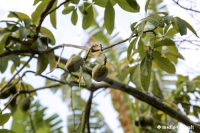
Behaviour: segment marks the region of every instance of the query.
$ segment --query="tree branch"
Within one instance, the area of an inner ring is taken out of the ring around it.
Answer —
[[[188,8],[181,5],[180,5],[179,1],[177,1],[173,0],[173,2],[177,4],[178,6],[186,10],[189,10],[195,12],[200,13],[200,11],[192,9],[193,8]]]
[[[50,14],[59,8],[66,3],[70,1],[68,0],[63,1],[65,2],[60,3],[60,5],[59,5],[55,8],[48,12],[48,14]]]
[[[9,55],[14,54],[18,54],[27,53],[31,53],[27,50],[17,50],[13,51],[9,51],[8,53],[8,51],[1,54],[0,53],[0,57],[8,56]]]
[[[28,66],[28,64],[32,59],[34,56],[35,55],[31,55],[28,61],[15,73],[9,81],[5,84],[4,85],[0,90],[0,95],[3,91],[10,83],[15,77],[15,76],[21,72],[24,68],[27,64]]]
[[[162,111],[167,114],[173,118],[186,125],[189,126],[193,125],[195,127],[192,130],[198,133],[200,130],[200,125],[197,124],[191,121],[187,116],[180,112],[175,110],[172,108],[168,106],[163,103],[162,104],[162,100],[154,96],[149,95],[148,93],[144,92],[141,91],[136,88],[134,88],[128,85],[122,83],[116,80],[112,79],[108,77],[104,80],[104,81],[109,84],[110,84],[110,88],[111,87],[114,89],[119,90],[131,95],[140,100]],[[83,71],[91,75],[92,73],[92,69],[87,67],[83,67]],[[60,58],[62,59],[60,61],[65,64],[68,61],[64,58]]]
[[[36,33],[35,40],[36,40],[40,31],[41,26],[45,18],[48,14],[56,0],[50,0],[50,1],[46,8],[42,13],[40,17],[39,23],[36,27]]]

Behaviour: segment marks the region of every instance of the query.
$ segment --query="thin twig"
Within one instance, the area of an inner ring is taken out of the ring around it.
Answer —
[[[40,17],[39,23],[36,27],[36,30],[35,41],[38,37],[38,35],[40,31],[41,26],[45,18],[48,14],[56,0],[50,0],[50,1],[46,8],[42,13]]]
[[[3,91],[10,83],[15,77],[15,76],[23,70],[25,66],[29,65],[28,64],[32,59],[34,55],[31,55],[28,61],[15,73],[9,81],[5,84],[4,85],[0,90],[0,96]]]
[[[33,122],[31,115],[32,114],[29,114],[29,118],[30,120],[31,126],[33,133],[36,133]]]
[[[113,47],[123,43],[129,40],[129,38],[127,38],[121,41],[106,47],[101,50],[103,51]],[[143,33],[151,32],[155,32],[154,31],[157,27],[154,28],[149,30],[144,31]],[[139,35],[137,34],[136,34],[131,37],[135,37]],[[95,52],[100,50],[94,50],[91,52]]]
[[[59,57],[56,65],[51,71],[46,74],[48,74],[52,72],[57,68],[59,63],[60,63],[60,59],[62,55],[64,49],[64,45],[62,48],[62,50]]]
[[[85,108],[85,116],[83,126],[82,133],[84,133],[86,124],[87,124],[88,133],[92,133],[90,131],[90,125],[89,118],[90,120],[89,116],[90,117],[91,103],[92,105],[93,93],[95,92],[91,91],[93,92],[90,92],[90,94],[87,104]]]
[[[71,87],[70,96],[71,100],[70,104],[73,114],[73,118],[74,130],[74,132],[76,128],[75,121],[75,111],[73,105],[73,91],[71,86],[70,89]]]
[[[200,11],[192,9],[193,8],[188,8],[181,5],[180,4],[178,1],[173,0],[174,4],[175,3],[180,7],[186,10],[189,10],[195,12],[200,13]]]
[[[50,14],[59,8],[66,3],[70,1],[68,0],[63,1],[65,2],[60,3],[60,5],[59,5],[55,8],[48,12],[48,14]]]

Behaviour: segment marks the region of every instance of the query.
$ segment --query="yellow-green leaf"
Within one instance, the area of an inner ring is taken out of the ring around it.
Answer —
[[[39,22],[40,17],[42,13],[45,9],[47,6],[49,2],[48,0],[43,0],[38,6],[35,10],[31,15],[32,20],[33,24],[37,25]]]
[[[138,38],[134,38],[130,44],[129,44],[127,52],[127,59],[129,60],[131,54],[133,50],[134,45],[135,46],[137,39]]]
[[[62,12],[62,14],[68,14],[74,10],[76,8],[73,6],[67,6],[69,7],[65,7],[65,8]]]
[[[144,57],[140,65],[141,74],[145,76],[149,75],[148,74],[148,71],[146,65],[147,60],[146,57]]]
[[[175,22],[175,26],[177,23],[178,30],[181,36],[184,35],[188,34],[187,33],[187,28],[185,24],[182,20],[183,19],[177,18],[179,17],[174,17]]]
[[[163,18],[156,14],[153,14],[149,15],[146,19],[146,20],[154,25],[154,26],[159,27],[164,27],[164,22]]]
[[[127,3],[135,10],[139,9],[138,8],[138,6],[137,1],[133,0],[126,0]]]
[[[83,17],[82,25],[83,29],[86,29],[90,27],[94,20],[94,14],[92,5],[88,4],[85,6],[87,14],[84,14]]]
[[[5,113],[7,114],[1,114],[0,117],[0,126],[3,126],[9,119],[11,115],[10,113]]]
[[[53,50],[52,52],[46,53],[47,58],[48,56],[48,61],[50,65],[50,70],[54,69],[57,63],[54,55],[54,54]]]
[[[145,53],[144,44],[141,38],[138,43],[138,53],[139,51],[140,58],[144,58],[145,57]]]
[[[141,80],[142,86],[145,91],[149,91],[148,90],[150,83],[151,75],[152,61],[150,61],[146,60],[146,63],[145,63],[147,71],[147,75],[146,76],[142,74],[141,75]]]
[[[41,27],[40,32],[41,33],[48,36],[50,39],[51,40],[50,44],[55,45],[55,39],[53,33],[48,29],[44,27]]]
[[[111,34],[114,28],[115,16],[115,11],[110,1],[111,0],[108,0],[105,10],[104,15],[104,20],[105,26],[107,30],[108,33]]]
[[[7,16],[10,18],[14,18],[13,17],[17,18],[22,21],[23,20],[30,20],[30,17],[27,15],[21,12],[9,12],[11,13]]]
[[[137,9],[132,8],[127,2],[128,1],[122,0],[115,0],[120,7],[124,10],[130,12],[139,12],[140,8],[140,7],[137,3]]]
[[[4,52],[4,48],[6,44],[7,39],[10,35],[10,33],[8,32],[6,33],[0,34],[0,53],[3,53]]]
[[[40,75],[46,68],[48,64],[48,57],[44,54],[40,54],[38,58],[37,65],[36,75]]]
[[[175,44],[175,42],[170,39],[166,38],[162,40],[157,42],[154,46],[154,48],[156,48],[162,46],[174,46]]]
[[[30,29],[29,29],[25,27],[21,26],[19,29],[19,34],[20,40],[22,40],[30,34]]]
[[[50,14],[50,21],[53,27],[56,29],[56,27],[57,21],[55,20],[57,20],[56,17],[56,11],[58,10],[56,10]],[[56,0],[52,7],[52,9],[56,8],[58,0]]]
[[[16,133],[14,131],[6,129],[0,129],[0,133]]]
[[[182,20],[187,28],[192,32],[198,37],[199,37],[194,29],[189,23],[182,19],[178,17],[176,17]]]
[[[102,7],[106,7],[108,0],[93,0],[95,4]],[[110,0],[113,6],[117,3],[113,0]]]
[[[140,65],[136,65],[136,66],[130,68],[130,75],[131,81],[135,84],[138,89],[141,89],[142,85],[141,84],[141,76]]]
[[[175,73],[176,71],[175,67],[169,60],[169,59],[162,57],[161,53],[157,51],[155,51],[154,50],[153,55],[154,60],[153,61],[163,70],[169,73]]]
[[[75,25],[77,24],[78,17],[77,10],[73,10],[71,18],[72,24]]]
[[[146,4],[145,5],[145,12],[147,12],[148,7],[150,0],[147,0]]]

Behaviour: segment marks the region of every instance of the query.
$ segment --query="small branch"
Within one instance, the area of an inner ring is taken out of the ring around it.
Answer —
[[[85,116],[83,126],[82,133],[84,133],[85,129],[85,125],[87,124],[88,133],[92,133],[90,131],[90,125],[89,118],[90,120],[89,116],[90,117],[91,103],[92,105],[93,92],[91,92],[86,106],[85,109]]]
[[[200,13],[200,11],[192,9],[193,8],[188,8],[181,5],[180,5],[179,1],[177,1],[173,0],[173,2],[177,4],[178,6],[186,10],[189,10],[195,12]]]
[[[198,133],[200,130],[200,125],[197,124],[189,119],[186,115],[179,111],[175,110],[175,109],[170,107],[163,103],[161,102],[163,101],[158,98],[155,98],[155,96],[152,96],[145,92],[143,92],[126,84],[124,84],[118,81],[111,78],[107,77],[104,81],[110,85],[113,89],[122,91],[144,102],[162,111],[166,114],[167,114],[173,118],[186,125],[189,126],[193,125],[195,127],[192,130]],[[83,67],[83,71],[89,74],[90,76],[92,73],[92,69],[88,67]],[[65,64],[68,61],[64,58],[60,58],[62,59],[60,61]]]
[[[58,87],[62,85],[59,83],[55,83],[57,84],[48,85],[34,89],[35,90],[22,90],[19,92],[20,94],[25,93],[33,93],[39,90],[42,90],[54,87]]]
[[[18,54],[27,53],[31,53],[27,50],[17,50],[13,51],[5,52],[1,54],[0,53],[0,57],[8,56],[9,55],[14,54]]]
[[[27,64],[28,66],[28,64],[32,59],[34,55],[31,55],[28,61],[15,73],[9,81],[5,84],[4,85],[0,90],[0,95],[3,91],[10,83],[15,77],[15,76],[21,72],[24,68]]]
[[[57,68],[59,63],[60,63],[60,59],[62,55],[64,49],[64,45],[62,48],[62,50],[59,57],[55,67],[49,72],[47,74],[51,73],[52,72]]]
[[[111,45],[104,48],[101,50],[103,51],[118,45],[123,43],[129,40],[129,38],[126,38],[126,39]],[[143,33],[152,32],[154,33],[154,30],[158,27],[156,27],[153,29],[144,31]],[[131,37],[135,37],[139,35],[137,34],[136,34]],[[100,50],[98,50],[94,50],[91,52],[96,52]]]
[[[19,94],[20,93],[16,93],[13,97],[12,96],[4,107],[0,112],[1,114],[8,106]]]
[[[73,114],[73,118],[74,130],[74,132],[76,127],[75,124],[75,111],[73,105],[73,91],[71,86],[70,89],[71,87],[70,96],[71,100],[70,104]]]
[[[36,133],[33,122],[31,115],[32,114],[29,114],[30,124],[31,122],[31,127],[33,131],[33,133]]]
[[[39,23],[36,27],[36,32],[35,41],[38,37],[38,35],[40,31],[41,26],[45,18],[48,14],[56,0],[50,0],[50,1],[46,8],[42,13],[40,17]]]
[[[55,8],[48,12],[48,14],[50,14],[59,8],[66,3],[70,1],[68,0],[63,1],[65,2],[60,3],[60,5],[59,5]]]
[[[89,49],[89,48],[82,46],[80,46],[72,44],[63,44],[56,46],[50,49],[43,51],[39,52],[42,53],[47,53],[55,50],[56,49],[64,47],[72,47],[84,50],[88,51]]]

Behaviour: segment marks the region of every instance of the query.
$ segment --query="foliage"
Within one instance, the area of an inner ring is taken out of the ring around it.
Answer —
[[[97,108],[97,104],[92,101],[97,91],[102,88],[108,88],[114,108],[118,112],[120,125],[125,133],[156,132],[162,132],[167,133],[168,130],[158,129],[158,125],[162,127],[168,124],[177,124],[181,122],[186,125],[194,125],[194,131],[197,132],[200,127],[193,122],[184,114],[193,116],[199,119],[199,106],[191,100],[198,100],[200,92],[199,87],[200,76],[198,76],[190,80],[188,76],[180,75],[176,75],[176,65],[180,59],[184,60],[183,56],[180,52],[174,39],[175,35],[183,36],[188,34],[188,29],[195,37],[199,36],[192,26],[185,20],[179,17],[169,15],[166,5],[159,9],[156,8],[164,3],[160,0],[151,1],[147,0],[145,6],[146,17],[130,24],[131,35],[125,39],[119,37],[120,33],[115,30],[115,26],[116,7],[120,8],[126,13],[139,13],[142,9],[136,0],[95,0],[89,1],[71,0],[67,0],[59,4],[58,0],[35,0],[33,4],[37,6],[31,17],[21,12],[10,12],[7,18],[15,18],[12,20],[1,20],[7,26],[0,28],[0,72],[4,74],[8,68],[9,61],[13,61],[10,70],[13,75],[11,79],[7,81],[2,77],[0,84],[0,99],[6,99],[5,108],[1,109],[0,120],[0,126],[4,126],[11,117],[13,118],[11,129],[0,129],[0,133],[24,133],[32,131],[35,133],[58,133],[62,132],[62,121],[57,113],[49,117],[45,117],[45,112],[47,108],[41,106],[39,102],[34,101],[38,90],[49,88],[55,93],[62,90],[62,101],[68,103],[69,113],[67,119],[68,132],[85,132],[83,133],[98,132],[109,133],[113,132],[105,121],[104,117]],[[58,45],[53,33],[46,27],[41,26],[44,20],[49,14],[51,24],[56,30],[58,17],[56,17],[57,11],[61,6],[65,8],[61,11],[63,15],[71,15],[71,23],[76,26],[80,20],[82,23],[82,27],[87,33],[89,37],[87,46],[80,46],[68,44]],[[59,56],[54,54],[54,50],[64,47],[72,47],[82,49],[78,55],[83,56],[84,66],[80,66],[79,71],[71,73],[65,70],[66,59]],[[95,64],[103,64],[108,68],[109,72],[108,77],[102,82],[98,83],[92,80],[91,74]],[[23,78],[28,73],[33,73],[46,79],[45,87],[35,88],[30,84],[23,82]],[[32,99],[31,107],[27,112],[23,112],[20,108],[21,101],[28,97]],[[59,79],[49,77],[43,73],[49,65],[50,73],[56,69],[62,70],[62,75],[58,75]],[[151,115],[155,122],[151,124],[135,124],[141,116]],[[26,67],[28,68],[32,60],[37,60],[37,68],[34,70],[21,71]],[[104,9],[103,19],[99,20],[98,9]],[[82,95],[86,89],[90,94],[88,100]],[[6,108],[10,109],[10,113],[3,113]],[[177,132],[177,129],[171,129],[170,132]],[[176,76],[177,80],[170,80]]]

